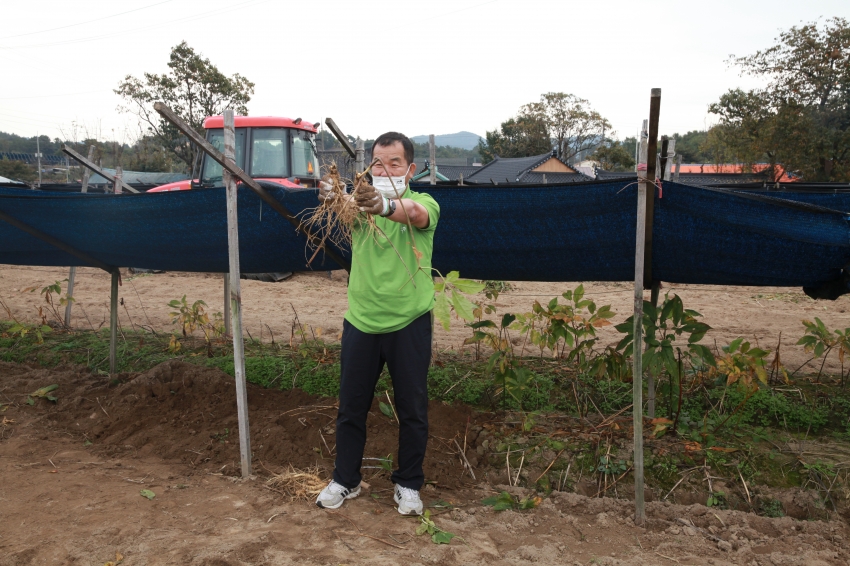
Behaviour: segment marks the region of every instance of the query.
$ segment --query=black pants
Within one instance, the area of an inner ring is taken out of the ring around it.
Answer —
[[[336,428],[336,445],[337,453],[333,477],[336,482],[348,488],[359,486],[361,479],[361,466],[366,439],[366,419],[373,402],[376,384],[386,362],[391,377],[395,394],[395,406],[400,423],[397,469],[392,474],[392,482],[408,488],[419,490],[424,482],[423,464],[428,436],[428,411],[427,376],[431,353],[432,324],[430,312],[421,316],[402,329],[384,334],[368,334],[360,331],[348,322],[344,320],[341,344],[341,369],[340,400]]]

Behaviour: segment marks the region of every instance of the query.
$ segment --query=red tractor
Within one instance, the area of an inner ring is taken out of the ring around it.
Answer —
[[[318,124],[307,123],[298,118],[235,116],[235,163],[254,179],[271,181],[287,187],[316,187],[320,177],[318,157],[315,141]],[[199,156],[200,168],[195,166],[191,180],[185,180],[156,187],[147,192],[162,192],[223,186],[222,166],[202,152]],[[223,152],[223,116],[213,116],[205,119],[206,140],[218,150]]]

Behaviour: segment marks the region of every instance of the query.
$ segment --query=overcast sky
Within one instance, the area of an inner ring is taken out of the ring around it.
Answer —
[[[117,110],[121,101],[113,91],[124,76],[166,72],[170,48],[183,40],[229,75],[238,72],[257,83],[249,114],[299,117],[315,123],[331,115],[346,133],[372,138],[389,129],[412,135],[468,130],[483,135],[545,92],[561,90],[588,99],[612,124],[620,138],[633,135],[648,112],[650,88],[662,87],[661,134],[703,129],[713,121],[706,107],[728,88],[757,86],[752,78],[742,77],[725,63],[730,54],[745,55],[771,45],[780,30],[823,17],[850,17],[850,1],[747,0],[702,2],[643,1],[443,0],[424,1],[234,0],[10,1],[3,2],[3,31],[0,42],[0,131],[74,139],[100,130],[102,138],[132,141],[139,131],[136,119]]]

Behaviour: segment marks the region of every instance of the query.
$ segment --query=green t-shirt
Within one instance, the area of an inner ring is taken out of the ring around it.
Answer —
[[[405,223],[400,223],[376,216],[376,224],[380,230],[371,235],[358,226],[352,233],[352,264],[348,287],[348,298],[349,308],[344,318],[364,333],[377,334],[392,332],[403,328],[433,308],[435,298],[431,268],[434,232],[439,219],[440,207],[430,195],[414,192],[408,189],[403,198],[410,199],[422,205],[429,212],[429,226],[423,230],[412,226],[414,239],[410,238],[410,227]],[[414,241],[417,250],[422,254],[418,264],[414,250]]]

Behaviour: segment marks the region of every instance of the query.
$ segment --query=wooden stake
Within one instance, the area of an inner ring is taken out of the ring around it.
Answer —
[[[73,297],[75,282],[76,266],[72,266],[69,271],[67,294],[69,300],[66,306],[64,319],[65,327],[70,329],[72,309],[73,302],[69,299]],[[90,170],[83,166],[82,186],[81,191],[83,193],[87,193]],[[87,160],[92,161],[94,154],[95,146],[91,145],[89,147]]]
[[[113,190],[114,190],[114,194],[122,194],[122,187],[123,169],[121,166],[117,166],[115,175],[114,179],[115,179]]]
[[[231,294],[230,279],[229,273],[224,273],[224,311],[223,315],[225,334],[225,338],[232,338],[232,333],[231,329],[232,325],[231,318],[231,309],[230,298]]]
[[[63,152],[73,158],[86,168],[100,175],[106,179],[111,183],[115,184],[115,176],[108,173],[89,159],[87,159],[65,144],[62,144],[61,148]],[[121,182],[121,186],[130,192],[135,193],[140,192],[122,181]]]
[[[429,181],[430,185],[436,185],[437,176],[436,153],[435,138],[434,134],[429,134],[429,157],[430,161],[429,168]]]
[[[110,370],[110,375],[115,375],[117,366],[117,341],[118,319],[118,297],[119,273],[117,269],[111,273],[110,315],[110,352],[109,356]]]
[[[362,139],[358,138],[355,143],[355,169],[358,174],[363,172],[365,169],[365,145]]]
[[[348,140],[347,138],[336,124],[332,118],[329,117],[325,119],[325,123],[328,127],[333,135],[334,135],[345,150],[352,158],[356,158],[356,153],[355,149]]]
[[[251,477],[251,455],[245,368],[245,359],[242,323],[239,253],[239,245],[237,203],[237,186],[235,178],[228,169],[224,167],[223,171],[227,197],[227,209],[229,264],[230,296],[234,358],[241,466],[242,478]],[[228,108],[224,112],[224,158],[235,166],[235,133],[233,109]]]
[[[647,241],[647,232],[652,229],[647,222],[649,211],[647,206],[650,194],[654,194],[656,142],[661,93],[661,89],[652,89],[651,94],[649,137],[646,154],[647,171],[645,176],[639,179],[637,211],[634,298],[633,387],[634,466],[635,480],[635,523],[640,526],[645,525],[644,470],[643,437],[643,377],[642,364],[643,342],[643,296],[645,276],[645,268],[647,245],[652,243]]]

